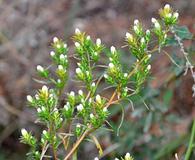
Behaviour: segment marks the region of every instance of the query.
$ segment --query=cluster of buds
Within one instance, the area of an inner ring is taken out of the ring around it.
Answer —
[[[58,37],[54,37],[53,40],[52,46],[54,49],[54,51],[51,51],[50,54],[52,58],[52,59],[57,66],[56,73],[56,74],[58,78],[55,82],[57,88],[62,89],[64,86],[67,79],[68,60],[67,53],[68,51],[67,44],[62,41],[63,40],[56,38]]]
[[[104,47],[101,42],[101,39],[97,38],[95,43],[92,41],[90,36],[85,34],[86,33],[82,32],[77,28],[76,30],[75,28],[75,34],[73,38],[74,38],[75,42],[76,51],[79,57],[84,56],[84,57],[88,55],[89,56],[91,60],[95,62],[99,60],[99,55],[102,51]]]
[[[108,83],[113,84],[111,85],[116,85],[117,87],[118,93],[119,91],[121,95],[128,95],[123,93],[124,92],[124,88],[126,88],[128,81],[128,73],[125,73],[123,72],[119,57],[119,53],[114,46],[111,46],[110,50],[110,54],[109,58],[110,62],[109,62],[107,71],[104,75],[104,77]]]
[[[78,79],[86,83],[87,84],[93,83],[92,82],[92,74],[90,68],[86,66],[82,63],[78,63],[77,66],[78,64],[78,69],[77,67],[75,71]]]
[[[123,159],[122,157],[121,160],[133,160],[135,159],[129,154],[131,153],[126,153]],[[99,160],[99,158],[97,157],[95,157],[94,160]],[[119,158],[115,158],[114,160],[120,160]]]
[[[139,60],[141,60],[144,56],[147,51],[148,44],[151,38],[151,34],[150,30],[146,30],[144,33],[144,31],[141,24],[138,20],[136,20],[134,21],[134,25],[133,29],[135,33],[134,35],[128,32],[126,32],[126,40],[129,46],[129,48],[132,54]]]
[[[160,16],[165,24],[166,25],[174,25],[176,24],[178,20],[179,14],[178,12],[174,12],[172,8],[171,8],[169,4],[167,4],[163,7],[165,8],[160,9],[159,12]]]
[[[142,24],[138,21],[140,20],[135,19],[137,20],[134,20],[134,24],[133,29],[136,35],[140,37],[144,36],[143,35],[143,31]]]
[[[36,146],[36,141],[37,141],[33,135],[32,137],[32,134],[27,132],[26,129],[21,129],[21,136],[22,134],[21,140],[22,142],[31,146],[34,147]]]
[[[153,30],[156,35],[158,38],[159,45],[160,47],[164,45],[166,41],[167,35],[166,31],[164,31],[160,23],[157,19],[153,18],[152,17],[151,22],[152,22],[154,26]]]

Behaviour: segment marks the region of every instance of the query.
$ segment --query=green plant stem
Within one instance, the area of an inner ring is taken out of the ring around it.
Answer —
[[[95,130],[95,128],[90,128],[86,130],[82,135],[75,143],[73,147],[70,151],[66,156],[64,159],[64,160],[68,160],[72,155],[73,153],[74,155],[74,153],[77,149],[78,147],[85,137]]]
[[[193,141],[194,143],[195,135],[195,118],[193,121],[193,124],[191,132],[190,140],[187,151],[186,150],[185,160],[190,160],[190,155],[191,157],[192,150],[194,146]]]

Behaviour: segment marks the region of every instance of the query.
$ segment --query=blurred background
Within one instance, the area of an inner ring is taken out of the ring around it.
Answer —
[[[26,106],[26,94],[33,94],[35,90],[39,86],[32,78],[36,77],[35,68],[37,64],[49,64],[49,52],[51,49],[50,44],[52,37],[56,36],[66,40],[69,46],[73,45],[71,37],[76,27],[87,32],[93,39],[100,38],[108,46],[114,45],[120,48],[125,44],[124,40],[125,32],[130,28],[133,23],[134,19],[139,19],[145,26],[149,26],[151,17],[157,17],[158,9],[162,7],[165,3],[169,3],[180,12],[180,24],[189,27],[190,32],[195,33],[195,0],[88,0],[0,0],[0,160],[19,160],[24,159],[28,148],[19,142],[20,133],[20,129],[24,127],[33,131],[34,134],[38,134],[40,126],[33,123],[35,119],[34,111]],[[116,156],[120,156],[129,151],[137,160],[153,160],[173,159],[173,155],[177,152],[180,157],[184,154],[187,146],[192,119],[195,115],[194,101],[191,88],[193,83],[191,75],[183,76],[183,72],[173,65],[166,55],[160,54],[153,59],[152,68],[152,76],[143,91],[142,98],[138,97],[134,97],[134,112],[128,104],[124,102],[125,110],[125,116],[124,121],[120,129],[118,127],[121,121],[121,111],[120,107],[113,107],[109,122],[112,124],[113,132],[107,130],[103,130],[96,133],[105,152],[105,156],[101,159],[110,159]],[[90,160],[99,154],[93,143],[84,143],[79,153],[80,159]],[[178,49],[169,50],[172,56],[175,56],[179,63],[184,63],[181,54]],[[190,55],[195,54],[194,39],[185,43]],[[124,53],[122,59],[124,63],[128,63],[127,53]],[[147,111],[144,101],[151,109]],[[70,83],[69,89],[73,87]]]

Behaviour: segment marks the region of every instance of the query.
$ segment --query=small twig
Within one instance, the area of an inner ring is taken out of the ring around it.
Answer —
[[[64,159],[64,160],[68,160],[76,150],[85,137],[91,133],[91,132],[95,130],[94,128],[90,128],[86,130],[82,135],[75,143],[73,147],[70,151],[66,156]]]

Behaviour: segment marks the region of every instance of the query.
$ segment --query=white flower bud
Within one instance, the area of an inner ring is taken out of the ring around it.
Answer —
[[[42,112],[41,108],[37,108],[37,112],[39,113]]]
[[[81,74],[82,72],[80,68],[76,68],[76,72],[77,74]]]
[[[150,30],[146,30],[146,35],[150,35]]]
[[[93,53],[95,54],[93,55],[98,56],[98,53],[96,52]]]
[[[65,42],[64,44],[64,48],[67,48],[67,44]]]
[[[98,95],[96,95],[96,102],[101,103],[101,97],[98,93]]]
[[[99,158],[97,157],[95,157],[94,160],[99,160]]]
[[[60,40],[56,37],[53,38],[53,43],[56,43]]]
[[[55,52],[53,51],[51,51],[50,54],[51,57],[55,56]]]
[[[93,113],[91,113],[90,116],[91,119],[95,118],[94,117]]]
[[[78,106],[77,104],[77,109],[80,113],[83,109],[83,106],[84,105],[80,104]]]
[[[42,106],[41,109],[43,112],[46,111],[46,108]]]
[[[36,101],[37,100],[39,99],[39,95],[37,94],[35,94]]]
[[[131,42],[133,39],[133,35],[128,32],[126,32],[126,38],[130,40]]]
[[[173,17],[176,19],[178,19],[179,15],[178,11],[177,13],[176,11],[174,14],[173,12]]]
[[[103,109],[103,112],[108,112],[108,110],[105,106]]]
[[[127,160],[131,158],[130,153],[126,153],[125,158],[125,160]]]
[[[37,71],[42,72],[44,71],[44,69],[41,65],[37,65]]]
[[[112,53],[116,52],[116,48],[113,46],[112,45],[110,49],[111,53]]]
[[[120,160],[117,158],[113,159],[116,160]]]
[[[27,95],[27,101],[31,103],[33,102],[33,99],[31,95]]]
[[[108,77],[108,75],[106,74],[104,74],[104,78],[107,79]]]
[[[155,22],[157,23],[154,23],[154,25],[156,29],[160,29],[160,25],[159,22]]]
[[[79,89],[78,94],[82,96],[83,95],[83,91],[81,89],[80,91]]]
[[[148,65],[147,68],[148,72],[151,68],[151,65]]]
[[[89,35],[85,38],[88,40],[92,39],[91,38]]]
[[[138,27],[137,26],[133,26],[134,31],[137,32],[138,32]]]
[[[47,93],[48,93],[48,88],[45,84],[43,87],[42,85],[42,92]]]
[[[134,20],[134,25],[138,25],[139,24],[139,20],[135,19],[137,20]]]
[[[24,137],[28,135],[28,131],[27,133],[26,129],[22,128],[24,129],[21,129],[21,133],[23,137],[24,135]]]
[[[164,7],[164,9],[168,9],[169,10],[170,9],[170,5],[168,4],[167,3]]]
[[[82,126],[78,123],[76,126],[76,128],[80,128]]]
[[[128,77],[128,73],[124,73],[124,77]]]
[[[148,54],[148,58],[151,58],[152,55],[150,54]]]
[[[69,109],[69,105],[65,104],[67,105],[64,105],[64,108],[67,112]]]
[[[151,21],[152,23],[156,23],[158,21],[154,18],[152,18]]]
[[[145,38],[143,36],[141,39],[141,43],[144,44],[145,42]]]
[[[65,58],[65,57],[62,53],[60,56],[61,61],[62,60],[66,59]]]
[[[42,133],[45,135],[47,134],[47,131],[45,130],[44,129]]]
[[[75,42],[76,49],[77,48],[79,48],[81,46],[79,42]]]
[[[96,85],[94,81],[91,85],[93,87],[97,86]]]
[[[81,34],[80,30],[77,28],[75,30],[75,34]]]
[[[101,45],[101,40],[102,39],[98,38],[96,40],[96,45],[99,46]]]
[[[62,65],[58,65],[58,70],[63,70],[63,66]]]
[[[71,91],[70,94],[70,96],[74,97],[75,96],[75,92],[73,91]]]
[[[109,67],[112,68],[114,68],[114,64],[113,63],[109,63]]]

